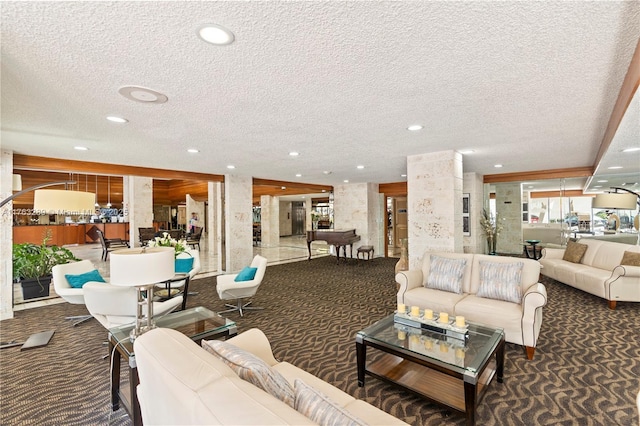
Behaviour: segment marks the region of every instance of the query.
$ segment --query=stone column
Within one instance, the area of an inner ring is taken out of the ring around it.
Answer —
[[[205,255],[210,257],[217,256],[214,266],[216,271],[222,270],[222,234],[223,228],[222,224],[223,216],[222,205],[223,207],[222,196],[222,183],[218,182],[208,182],[208,201],[209,207],[207,211],[207,221],[210,226],[206,235],[208,251]]]
[[[310,196],[309,198],[305,199],[305,213],[306,218],[305,225],[305,230],[307,231],[311,231],[313,226],[312,219],[313,204],[313,200]]]
[[[279,197],[275,196],[263,195],[260,200],[261,202],[261,247],[275,247],[279,245],[280,230],[279,227],[280,218],[279,213]]]
[[[463,248],[465,253],[485,253],[487,244],[485,236],[480,225],[480,220],[484,204],[484,191],[483,176],[475,173],[463,173],[463,193],[469,194],[469,226],[470,236],[463,236]]]
[[[134,176],[123,176],[123,209],[127,210],[129,219],[129,240],[131,248],[140,246],[138,228],[143,227],[153,227],[153,178]]]
[[[14,317],[13,310],[13,281],[12,272],[13,216],[12,212],[13,208],[13,202],[9,202],[0,209],[0,260],[1,264],[0,269],[0,320],[10,319]],[[13,152],[2,150],[0,154],[0,200],[4,200],[13,194],[12,188],[13,162]]]
[[[462,196],[463,178],[462,155],[455,151],[444,151],[427,154],[416,155],[407,157],[408,225],[409,265],[410,269],[419,269],[424,252],[433,251],[454,252],[459,253],[463,252],[462,226]]]
[[[339,230],[355,229],[357,235],[360,235],[361,240],[354,244],[354,258],[357,247],[364,245],[372,245],[376,255],[384,255],[384,245],[380,246],[380,236],[381,210],[378,184],[370,183],[358,183],[356,184],[350,184],[338,185],[334,187],[334,229]]]
[[[249,265],[253,259],[252,230],[252,178],[232,175],[225,175],[225,197],[224,206],[225,228],[225,263],[224,268],[225,272],[230,273],[238,272],[244,267]]]
[[[520,254],[523,252],[522,239],[522,191],[520,182],[515,182],[511,183],[500,183],[495,185],[496,201],[496,213],[497,219],[503,228],[497,239],[496,251],[499,253],[512,254]]]

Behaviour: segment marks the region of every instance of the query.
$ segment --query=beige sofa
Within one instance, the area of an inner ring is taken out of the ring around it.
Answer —
[[[538,262],[530,259],[476,254],[444,253],[427,253],[423,257],[421,269],[402,271],[396,274],[396,281],[399,285],[397,296],[397,303],[431,309],[435,312],[446,312],[450,315],[463,315],[466,320],[473,321],[505,330],[505,341],[525,346],[528,359],[533,358],[542,321],[542,308],[546,305],[547,297],[545,286],[538,282],[540,267]],[[519,303],[476,296],[480,285],[480,262],[503,263],[512,263],[522,262],[522,267],[520,287],[521,297]],[[431,255],[452,259],[466,259],[462,279],[462,292],[458,293],[431,288],[427,288],[431,266]]]
[[[241,378],[223,361],[206,351],[180,332],[174,330],[158,328],[144,334],[135,341],[134,346],[140,383],[137,389],[144,424],[217,425],[301,425],[318,424],[286,403]],[[283,376],[293,387],[295,379],[300,379],[307,385],[327,396],[339,407],[366,424],[375,425],[406,425],[406,423],[367,403],[357,399],[312,375],[286,362],[278,362],[273,356],[270,344],[264,334],[259,329],[252,329],[226,341],[254,354]]]
[[[625,301],[640,302],[640,266],[634,266],[620,265],[625,251],[640,253],[640,246],[599,240],[591,238],[582,238],[577,241],[578,244],[583,244],[588,247],[579,263],[574,263],[563,259],[566,249],[545,248],[542,252],[542,257],[539,261],[543,267],[540,273],[558,281],[607,300],[611,309],[615,309],[617,301]]]

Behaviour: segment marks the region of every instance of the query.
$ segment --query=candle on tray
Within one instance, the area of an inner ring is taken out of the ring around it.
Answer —
[[[405,314],[406,312],[406,305],[402,303],[399,303],[397,307],[397,309],[398,313]]]
[[[433,310],[429,309],[425,309],[424,314],[424,318],[427,319],[432,320],[433,318]]]
[[[406,332],[402,331],[398,331],[398,339],[401,340],[405,340],[406,338]]]
[[[464,360],[465,356],[465,352],[464,349],[458,348],[456,348],[455,353],[456,358],[459,359]]]
[[[440,352],[447,353],[449,349],[447,345],[444,343],[440,343]]]
[[[425,339],[424,345],[427,350],[432,350],[433,348],[433,341],[431,339],[427,339],[426,341]]]
[[[456,327],[464,328],[466,324],[465,323],[465,317],[463,316],[456,316],[455,321],[455,322]]]
[[[419,307],[417,306],[412,306],[411,309],[411,316],[419,317]]]
[[[448,313],[444,312],[441,312],[439,315],[439,322],[443,323],[447,323],[449,322],[449,318]]]

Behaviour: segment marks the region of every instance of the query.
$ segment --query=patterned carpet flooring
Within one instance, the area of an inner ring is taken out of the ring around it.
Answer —
[[[634,397],[640,388],[640,303],[619,303],[616,311],[609,310],[606,301],[543,277],[549,296],[535,359],[528,361],[521,347],[507,343],[504,383],[492,382],[477,409],[477,425],[639,425]],[[239,332],[255,327],[262,329],[270,339],[276,358],[290,362],[413,425],[463,425],[465,416],[416,397],[395,387],[369,377],[364,388],[357,387],[354,337],[357,331],[393,312],[395,305],[394,259],[377,258],[373,260],[335,264],[335,258],[325,257],[311,260],[269,267],[253,304],[267,309],[248,313],[242,318],[233,313],[228,316],[237,321]],[[0,351],[0,425],[131,425],[123,409],[111,413],[109,397],[109,360],[100,358],[107,353],[106,332],[95,319],[74,328],[64,317],[86,313],[84,306],[62,304],[17,312],[14,319],[1,322],[0,339],[22,341],[32,333],[56,330],[48,346],[24,351],[17,347]],[[200,293],[188,298],[187,307],[204,306],[219,312],[224,306],[215,293],[215,277],[193,280],[189,289]]]

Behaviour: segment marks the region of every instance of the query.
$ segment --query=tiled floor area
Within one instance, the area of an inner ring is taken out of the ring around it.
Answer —
[[[305,260],[309,257],[305,236],[280,237],[280,244],[275,247],[263,247],[259,245],[253,247],[254,255],[259,254],[267,258],[269,265]],[[75,256],[83,260],[87,259],[92,261],[102,276],[109,277],[109,262],[101,260],[102,250],[100,244],[86,244],[75,246],[68,246]],[[62,299],[56,296],[51,286],[51,298],[24,303],[22,299],[22,293],[19,284],[14,284],[14,310],[28,309],[54,303],[62,303]],[[219,274],[216,269],[217,261],[216,256],[208,255],[208,248],[204,235],[201,241],[200,256],[202,271],[195,279]],[[325,242],[318,241],[311,244],[312,258],[329,255],[329,248]]]

